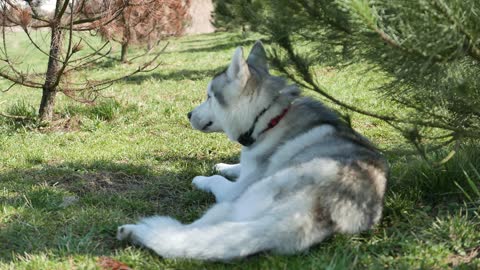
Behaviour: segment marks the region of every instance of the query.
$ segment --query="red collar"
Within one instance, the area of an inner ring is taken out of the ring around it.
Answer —
[[[269,121],[267,128],[266,128],[259,134],[262,134],[275,127],[281,120],[286,115],[290,108],[290,106],[289,106],[283,110],[281,114],[278,115]]]

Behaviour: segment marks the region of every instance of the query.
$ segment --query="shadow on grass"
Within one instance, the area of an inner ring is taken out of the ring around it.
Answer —
[[[109,56],[108,58],[105,58],[101,61],[95,65],[95,68],[102,69],[108,69],[122,64],[120,60],[114,57]]]
[[[145,156],[152,158],[160,164],[174,161],[176,165],[161,171],[149,166],[128,164],[102,160],[86,163],[70,162],[46,165],[33,160],[31,169],[5,171],[0,174],[0,180],[3,188],[0,192],[0,203],[2,211],[2,223],[0,223],[0,261],[8,263],[17,260],[19,256],[45,255],[52,259],[65,260],[75,254],[94,256],[115,256],[117,251],[126,245],[115,240],[116,226],[134,221],[141,216],[148,216],[156,214],[173,216],[185,222],[189,222],[197,218],[213,201],[213,196],[194,189],[190,184],[192,177],[201,174],[213,173],[210,167],[219,162],[236,162],[238,158],[231,156],[212,159],[187,156],[180,153],[166,156]],[[427,193],[437,194],[444,189],[438,187],[439,183],[457,179],[463,172],[458,167],[466,160],[478,162],[478,151],[471,150],[455,158],[455,163],[438,171],[414,161],[417,165],[406,163],[396,169],[396,177],[404,178],[406,182],[400,183],[387,195],[383,221],[380,226],[403,233],[409,231],[410,220],[437,217],[449,217],[448,211],[438,211],[434,209],[440,201],[428,197]],[[416,216],[419,210],[426,206],[431,210],[422,209],[422,215]],[[344,245],[351,245],[348,237]],[[398,223],[404,224],[399,230]],[[366,232],[367,237],[374,232]],[[421,175],[425,175],[426,179],[421,179]]]
[[[146,80],[173,80],[177,81],[186,80],[200,80],[212,77],[219,72],[223,70],[227,66],[218,68],[202,70],[190,70],[186,69],[173,71],[168,73],[164,74],[158,72],[145,74],[140,74],[129,77],[124,79],[123,81],[130,84],[139,84]],[[174,53],[176,54],[187,53],[216,52],[220,50],[234,49],[239,46],[249,46],[253,44],[257,39],[247,39],[238,41],[234,40],[214,45],[177,51],[165,52],[165,54]],[[270,41],[263,42],[266,44],[270,43]],[[216,41],[216,38],[211,40]]]
[[[217,73],[223,70],[223,68],[214,68],[216,69],[198,70],[179,70],[164,74],[158,73],[154,73],[135,75],[127,78],[123,81],[129,84],[139,84],[146,80],[172,80],[176,81],[187,80],[201,80],[205,78],[211,78]]]
[[[192,53],[211,52],[216,52],[231,49],[233,54],[233,49],[239,46],[250,46],[254,44],[256,40],[257,39],[246,39],[242,40],[232,40],[229,42],[202,47],[196,48],[192,48],[173,52],[176,53]],[[262,41],[265,45],[270,44],[270,41],[266,40],[268,41]]]
[[[407,155],[408,151],[404,152],[401,147],[395,147],[385,152],[394,160],[389,181],[389,190],[395,193],[404,195],[409,194],[409,196],[432,206],[432,207],[445,205],[449,203],[463,203],[468,196],[475,197],[476,188],[472,186],[480,184],[480,179],[476,179],[475,183],[470,183],[469,177],[475,177],[476,171],[480,171],[480,149],[477,145],[470,143],[466,143],[463,147],[456,149],[456,153],[447,161],[443,163],[439,162],[449,155],[451,150],[447,148],[433,152],[428,154],[429,162],[418,155],[411,154]],[[395,159],[392,158],[396,155]]]
[[[43,165],[36,163],[35,168],[2,172],[0,178],[4,191],[0,195],[0,206],[4,209],[0,226],[0,242],[3,246],[0,250],[0,261],[7,263],[23,255],[47,254],[54,258],[65,258],[74,254],[99,255],[114,255],[116,249],[125,245],[115,240],[116,226],[134,221],[139,217],[158,214],[173,216],[185,222],[194,221],[210,205],[214,202],[213,195],[194,189],[191,185],[191,178],[202,173],[201,168],[212,166],[220,160],[192,158],[184,161],[190,164],[183,169],[172,171],[167,170],[159,172],[147,166],[139,166],[102,160],[89,163],[68,162],[54,165]],[[170,157],[169,159],[179,160],[183,157]],[[159,162],[168,160],[159,158]]]
[[[235,38],[240,38],[241,34],[235,35],[231,35],[231,33],[224,33],[228,35],[220,35],[217,33],[211,33],[207,34],[203,34],[199,36],[196,36],[192,37],[187,40],[181,40],[180,43],[185,44],[190,44],[207,43],[218,42],[222,41],[231,40]]]

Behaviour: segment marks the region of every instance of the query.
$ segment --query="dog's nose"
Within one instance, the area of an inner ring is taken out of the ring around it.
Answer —
[[[189,120],[191,119],[192,113],[193,112],[189,112],[187,115]]]

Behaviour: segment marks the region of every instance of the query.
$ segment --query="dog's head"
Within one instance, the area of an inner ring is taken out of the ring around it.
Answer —
[[[250,127],[252,121],[258,113],[258,107],[263,108],[264,105],[259,103],[268,103],[272,98],[257,91],[263,80],[269,76],[266,55],[264,48],[261,42],[257,41],[253,47],[247,59],[245,61],[242,47],[236,48],[231,62],[228,68],[224,71],[216,75],[208,85],[207,90],[207,99],[188,114],[192,127],[203,132],[225,132],[231,140],[236,140],[240,134]]]

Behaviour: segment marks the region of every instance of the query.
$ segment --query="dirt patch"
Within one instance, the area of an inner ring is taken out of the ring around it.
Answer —
[[[122,193],[133,190],[141,189],[146,184],[142,180],[146,177],[143,175],[131,175],[121,172],[101,171],[97,172],[77,173],[64,176],[56,181],[58,186],[66,189],[78,194],[91,193],[93,192],[98,193],[107,192]]]
[[[81,128],[82,123],[80,117],[76,116],[66,118],[62,118],[62,117],[57,115],[48,125],[44,127],[40,127],[39,130],[46,132],[70,132],[79,131]]]
[[[480,255],[480,246],[478,246],[463,256],[458,254],[450,255],[447,259],[449,265],[455,267],[457,267],[463,265],[467,265],[471,263],[474,259],[479,257]]]

